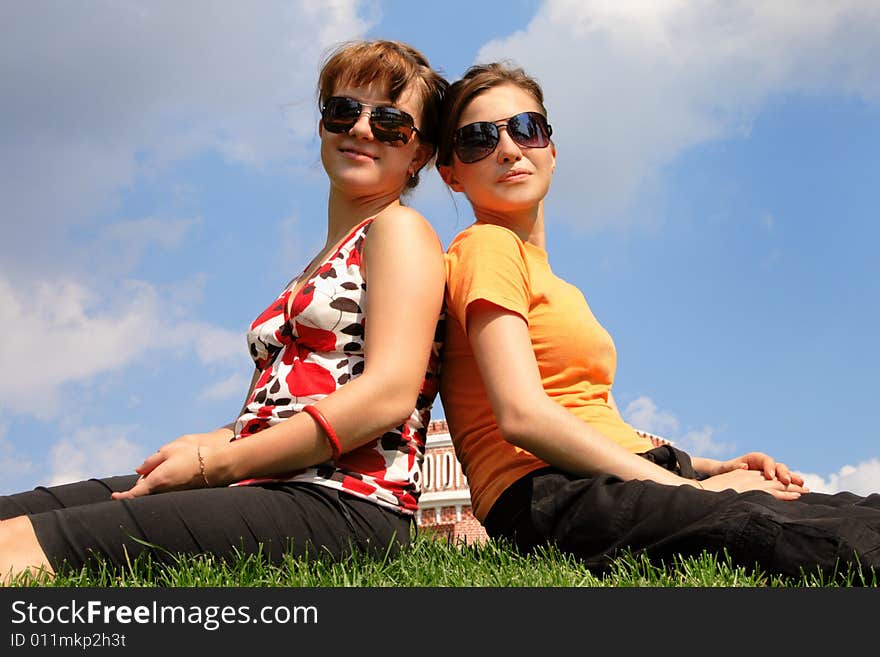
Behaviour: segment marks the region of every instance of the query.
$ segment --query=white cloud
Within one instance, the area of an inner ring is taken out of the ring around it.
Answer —
[[[216,400],[235,399],[243,402],[250,383],[250,379],[244,375],[237,373],[213,384],[208,387],[199,395],[199,399],[211,401]]]
[[[855,466],[847,465],[842,468],[836,473],[828,475],[827,479],[819,475],[810,473],[798,473],[805,478],[805,484],[811,491],[827,493],[834,493],[842,491],[847,491],[862,495],[868,495],[874,493],[880,493],[880,459],[874,458],[860,463]]]
[[[188,346],[193,345],[197,355],[202,363],[207,365],[240,362],[246,358],[246,341],[244,333],[220,328],[200,322],[188,322],[178,327],[178,332],[185,335],[182,340],[184,344]]]
[[[154,246],[167,250],[177,249],[183,244],[188,234],[203,223],[200,217],[173,218],[143,217],[145,218],[116,221],[103,227],[99,230],[95,240],[87,243],[87,258],[94,259],[94,254],[101,253],[100,264],[102,272],[111,272],[117,276],[134,270],[140,263],[146,251]]]
[[[484,45],[476,61],[508,59],[525,67],[543,86],[559,152],[553,195],[567,206],[561,214],[584,226],[601,226],[620,220],[629,203],[652,191],[664,165],[692,146],[716,139],[747,135],[754,117],[770,100],[787,93],[823,93],[852,95],[873,103],[880,100],[880,39],[880,4],[858,0],[800,3],[794,11],[789,4],[747,0],[707,3],[672,0],[608,2],[604,0],[548,0],[525,30]]]
[[[4,365],[0,375],[0,405],[7,410],[51,418],[59,409],[59,394],[68,384],[87,381],[103,374],[121,369],[155,350],[192,350],[204,364],[227,365],[244,358],[244,335],[201,322],[183,321],[172,324],[164,318],[174,315],[152,286],[139,281],[123,281],[116,298],[101,298],[83,284],[70,280],[60,280],[52,284],[40,283],[28,288],[16,288],[0,275],[0,324],[5,327],[4,339],[0,343],[0,360]]]
[[[0,397],[5,407],[41,416],[52,415],[58,390],[72,381],[85,379],[122,366],[153,345],[159,338],[158,301],[152,289],[145,285],[132,283],[124,286],[128,299],[114,308],[94,308],[98,302],[90,290],[73,281],[57,281],[55,285],[39,284],[30,289],[15,289],[7,280],[0,278],[0,322],[7,330],[0,346],[0,360],[5,364],[0,376]]]
[[[648,397],[642,396],[628,403],[622,413],[629,423],[639,429],[664,437],[671,436],[677,432],[679,427],[678,420],[673,414],[666,411],[660,411],[654,401]]]
[[[652,399],[645,396],[641,396],[628,403],[621,413],[628,423],[635,427],[671,441],[679,448],[694,456],[711,457],[733,457],[732,451],[736,446],[729,444],[716,442],[713,437],[715,431],[712,427],[708,426],[698,430],[691,430],[681,433],[679,420],[674,413],[660,409]]]
[[[715,431],[711,426],[706,426],[699,430],[692,430],[685,433],[677,443],[680,448],[686,451],[690,454],[711,458],[716,458],[723,459],[732,457],[735,445],[731,443],[720,443],[715,441],[713,437]]]
[[[723,460],[739,456],[733,443],[720,443],[715,441],[714,437],[715,430],[709,426],[680,433],[678,419],[673,413],[660,409],[651,398],[642,396],[628,403],[621,413],[626,421],[635,427],[662,437],[673,442],[675,446],[694,456],[701,456]],[[818,493],[834,493],[846,491],[860,495],[869,495],[873,493],[880,493],[880,459],[875,458],[855,466],[845,465],[840,470],[825,477],[812,473],[797,472],[803,477],[807,488]]]
[[[176,280],[172,286],[167,290],[168,297],[172,304],[178,307],[189,307],[203,302],[205,298],[205,287],[211,277],[206,273],[202,272],[196,274],[185,280]]]
[[[155,217],[127,220],[116,222],[106,227],[102,232],[102,236],[111,246],[117,244],[130,248],[135,245],[146,246],[152,244],[157,244],[165,248],[175,248],[181,245],[186,234],[192,227],[201,223],[201,218],[166,219]]]
[[[128,437],[132,427],[105,426],[107,427],[85,427],[78,430],[71,436],[56,443],[50,450],[50,466],[49,485],[55,485],[77,481],[87,478],[112,476],[127,473],[133,473],[135,467],[139,465],[147,455],[142,448],[131,441]]]
[[[207,1],[182,3],[165,0],[102,2],[88,8],[76,3],[53,4],[51,12],[39,3],[0,3],[0,155],[0,193],[4,239],[0,244],[3,260],[33,270],[53,262],[53,253],[64,246],[64,227],[92,220],[116,203],[120,194],[142,176],[153,174],[173,162],[205,150],[216,150],[229,159],[257,166],[274,161],[297,162],[304,146],[314,139],[316,115],[314,88],[320,59],[333,43],[362,35],[368,27],[355,0],[327,2],[272,0],[260,3],[259,11],[248,4]]]
[[[696,430],[689,430],[680,434],[678,418],[673,413],[660,409],[652,399],[645,396],[641,396],[628,403],[621,413],[627,422],[638,428],[670,440],[679,448],[692,455],[724,460],[737,456],[735,444],[717,442],[714,438],[715,429],[709,426]],[[824,477],[818,474],[798,472],[804,477],[806,486],[814,492],[835,493],[841,491],[847,491],[862,495],[880,492],[880,459],[875,458],[860,463],[856,466],[846,465],[837,472]]]

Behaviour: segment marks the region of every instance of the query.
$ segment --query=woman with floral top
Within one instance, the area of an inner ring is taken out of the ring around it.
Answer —
[[[146,551],[161,561],[180,555],[206,553],[224,558],[259,553],[277,563],[286,555],[339,558],[356,551],[380,556],[407,546],[420,492],[419,477],[431,407],[436,395],[444,276],[442,244],[424,216],[401,203],[401,195],[417,183],[420,170],[434,156],[440,104],[448,84],[416,49],[399,42],[367,41],[343,44],[324,61],[319,80],[321,159],[329,181],[325,246],[251,325],[246,339],[256,368],[240,414],[229,425],[209,432],[184,435],[160,447],[129,475],[45,488],[0,498],[0,577],[8,578],[29,569],[54,573],[65,564],[78,569],[94,558],[122,565]]]

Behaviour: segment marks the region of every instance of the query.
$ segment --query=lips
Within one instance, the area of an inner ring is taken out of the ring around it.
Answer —
[[[361,149],[349,147],[344,147],[339,149],[341,153],[353,156],[369,158],[369,159],[374,160],[378,159],[377,156],[367,151]]]
[[[523,179],[531,175],[531,172],[525,170],[519,169],[512,169],[501,176],[498,180],[498,182],[503,182],[510,181],[518,179]]]

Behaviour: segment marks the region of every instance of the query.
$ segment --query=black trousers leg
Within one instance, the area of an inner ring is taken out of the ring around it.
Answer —
[[[625,549],[671,563],[675,555],[696,556],[704,550],[718,554],[727,553],[735,564],[750,567],[757,566],[766,572],[796,577],[805,571],[829,574],[857,563],[880,571],[880,495],[861,497],[846,492],[836,495],[806,494],[796,501],[781,501],[764,492],[705,491],[689,486],[667,486],[648,481],[624,481],[612,476],[581,478],[550,469],[530,474],[509,488],[492,508],[485,522],[488,534],[510,538],[525,550],[549,542],[579,557],[591,568],[604,569]]]
[[[130,489],[137,480],[138,475],[124,475],[100,479],[92,479],[50,487],[40,486],[33,490],[0,497],[0,521],[20,515],[29,515],[41,512],[99,502],[109,501],[112,492],[120,492]]]
[[[261,554],[274,563],[280,563],[286,555],[338,559],[356,551],[378,556],[397,553],[410,539],[410,517],[361,499],[320,485],[292,484],[210,488],[154,494],[129,500],[110,500],[110,490],[128,490],[135,478],[121,477],[45,488],[0,498],[0,519],[27,514],[43,549],[56,571],[64,562],[77,569],[94,558],[121,566],[147,550],[158,561],[171,562],[180,554],[211,554],[230,560],[241,554]]]

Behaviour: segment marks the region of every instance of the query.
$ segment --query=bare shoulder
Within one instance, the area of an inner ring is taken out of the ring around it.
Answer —
[[[440,239],[430,222],[419,212],[412,208],[400,205],[388,208],[379,213],[375,218],[368,234],[368,238],[374,235],[380,238],[376,242],[396,242],[401,239],[408,242],[419,241],[430,247],[441,248]]]
[[[445,277],[445,267],[443,263],[443,248],[442,243],[433,227],[421,213],[409,207],[397,206],[384,210],[376,216],[365,240],[363,268],[368,271],[372,261],[374,271],[377,265],[390,276],[401,276],[403,271],[409,272],[406,276],[427,277]]]

